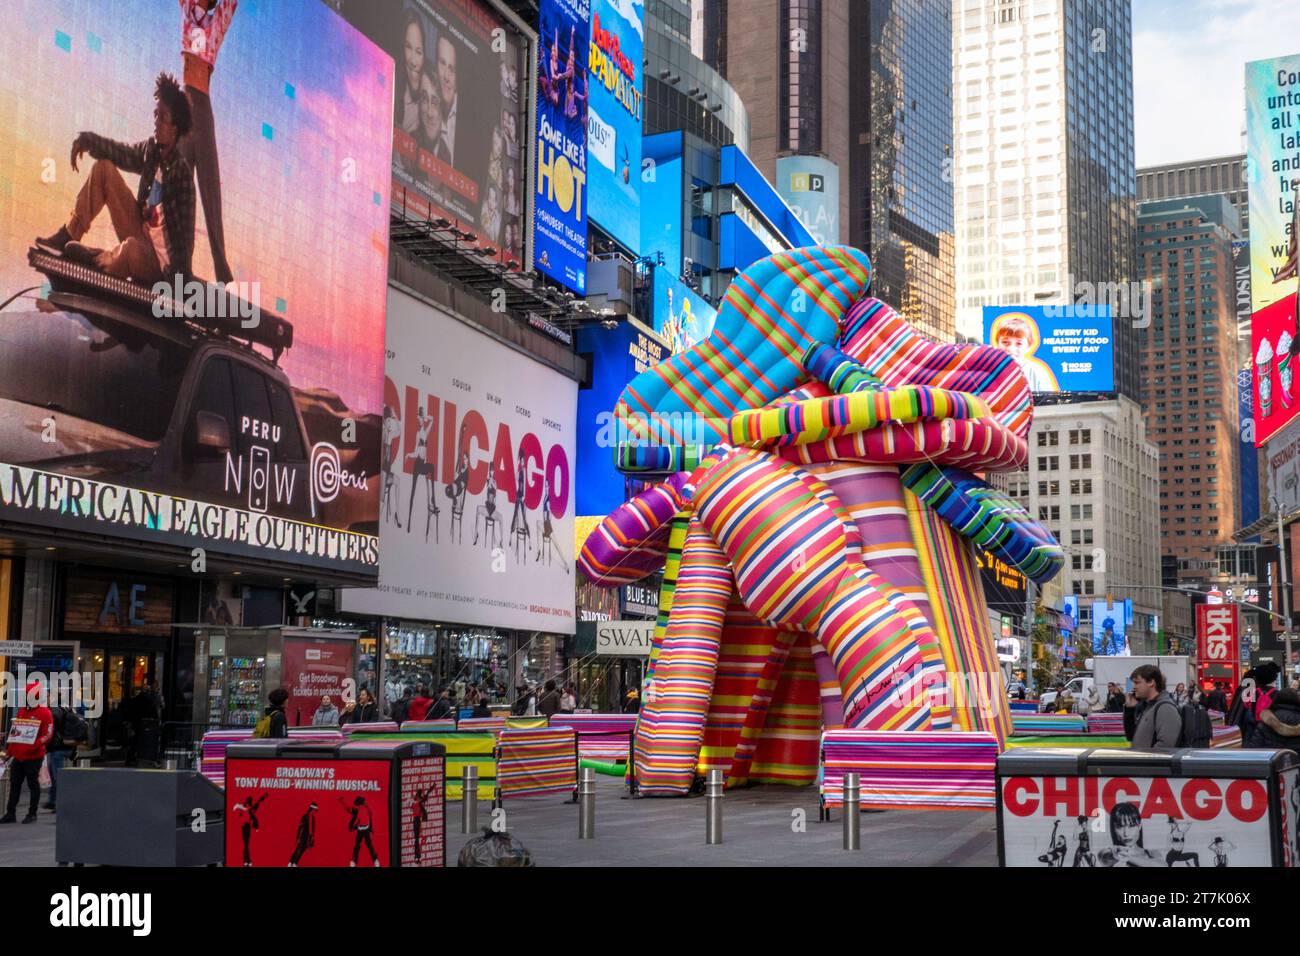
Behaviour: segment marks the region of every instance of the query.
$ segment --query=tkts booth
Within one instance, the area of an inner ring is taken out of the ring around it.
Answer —
[[[263,741],[231,745],[227,752],[226,783],[226,865],[261,867],[309,866],[314,867],[442,867],[446,859],[444,799],[445,749],[432,743],[372,740],[337,743]]]
[[[1234,604],[1207,604],[1196,605],[1196,624],[1198,653],[1197,680],[1200,687],[1207,692],[1213,690],[1217,683],[1223,683],[1230,694],[1239,682],[1241,669],[1239,649],[1240,645],[1238,607]]]
[[[1000,755],[997,766],[999,857],[1000,865],[1061,867],[1294,866],[1298,858],[1297,821],[1300,816],[1299,761],[1290,750],[1184,750],[1159,752],[1074,748],[1012,750]]]

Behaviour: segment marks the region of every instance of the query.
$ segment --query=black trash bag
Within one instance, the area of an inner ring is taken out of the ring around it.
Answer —
[[[482,836],[470,840],[461,850],[458,860],[458,867],[534,867],[531,855],[525,846],[515,837],[505,832],[495,832],[489,827],[484,827]]]

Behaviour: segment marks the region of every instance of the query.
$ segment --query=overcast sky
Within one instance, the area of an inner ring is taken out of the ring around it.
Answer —
[[[1300,53],[1300,0],[1133,0],[1135,133],[1137,167],[1244,152],[1243,65],[1248,61]]]

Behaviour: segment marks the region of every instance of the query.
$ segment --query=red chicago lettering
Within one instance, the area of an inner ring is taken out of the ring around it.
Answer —
[[[1102,808],[1106,813],[1110,813],[1118,802],[1125,802],[1119,797],[1126,796],[1133,798],[1128,803],[1140,797],[1141,793],[1140,788],[1133,780],[1126,778],[1113,778],[1106,783],[1102,791]]]
[[[508,501],[514,502],[516,488],[514,462],[512,452],[512,441],[509,427],[505,422],[501,422],[498,427],[492,466],[495,474],[498,489]]]
[[[1043,814],[1050,816],[1060,815],[1077,818],[1079,811],[1078,778],[1070,777],[1061,778],[1045,776],[1043,784]]]
[[[1218,816],[1222,805],[1222,796],[1218,785],[1212,780],[1201,778],[1192,778],[1185,783],[1181,792],[1181,801],[1184,812],[1188,818],[1197,821],[1208,821]]]
[[[543,458],[540,440],[535,434],[529,432],[522,437],[519,448],[519,454],[524,458],[525,464],[526,488],[525,507],[530,510],[536,509],[540,506],[544,481],[543,472]]]
[[[1033,815],[1037,811],[1039,804],[1037,799],[1038,789],[1034,779],[1023,777],[1009,778],[1004,784],[1003,791],[1003,799],[1004,807],[1014,815],[1022,817]],[[1032,799],[1021,799],[1023,794]]]
[[[1170,786],[1169,781],[1165,778],[1157,777],[1152,780],[1140,815],[1145,819],[1159,814],[1178,819],[1182,819],[1182,812]]]
[[[1100,780],[1096,777],[1084,777],[1084,798],[1083,815],[1091,817],[1100,807],[1099,792]]]
[[[563,449],[559,444],[552,446],[547,456],[546,472],[550,485],[550,510],[553,518],[559,519],[565,515],[570,494],[570,484],[569,465]]]
[[[1225,797],[1227,807],[1231,815],[1242,822],[1249,823],[1257,821],[1267,813],[1268,803],[1266,790],[1260,780],[1238,779],[1228,785]],[[1245,804],[1249,796],[1249,807]]]
[[[467,485],[469,494],[476,495],[484,490],[489,465],[487,460],[480,460],[471,446],[476,446],[479,451],[489,451],[487,427],[481,413],[471,409],[465,413],[461,426],[460,448],[462,452],[468,452],[470,464],[468,481]]]

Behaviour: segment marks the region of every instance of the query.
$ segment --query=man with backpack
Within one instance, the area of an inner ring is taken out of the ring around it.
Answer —
[[[1172,749],[1180,747],[1208,747],[1212,736],[1212,729],[1208,714],[1201,705],[1189,703],[1181,710],[1166,690],[1165,677],[1155,665],[1142,665],[1132,673],[1133,689],[1126,699],[1124,714],[1125,733],[1134,749]]]
[[[88,741],[88,724],[71,708],[61,705],[52,708],[53,726],[53,735],[46,749],[51,784],[48,801],[44,807],[51,811],[56,811],[58,775],[81,743]]]

